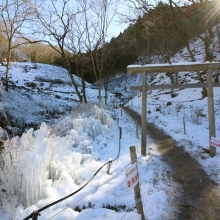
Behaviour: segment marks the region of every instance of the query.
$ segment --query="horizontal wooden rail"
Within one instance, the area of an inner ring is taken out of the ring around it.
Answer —
[[[153,90],[166,89],[170,89],[187,88],[203,88],[207,87],[207,83],[199,83],[197,84],[178,84],[166,85],[168,84],[160,85],[146,85],[146,89],[149,90]],[[142,90],[142,86],[130,86],[130,90]],[[220,87],[220,83],[212,83],[213,87]]]
[[[127,72],[130,73],[140,73],[144,72],[148,73],[163,72],[174,72],[193,71],[206,71],[209,69],[216,70],[220,70],[220,62],[211,62],[213,63],[208,62],[204,63],[194,62],[189,62],[191,63],[185,62],[187,63],[181,63],[163,64],[155,64],[139,65],[131,65],[127,66]]]

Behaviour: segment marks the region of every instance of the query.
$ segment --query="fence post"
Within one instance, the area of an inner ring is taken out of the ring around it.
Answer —
[[[186,135],[185,120],[185,117],[183,117],[183,121],[184,131],[184,135]]]
[[[146,138],[147,134],[146,133],[147,129],[146,116],[147,103],[146,88],[146,72],[143,72],[142,75],[142,135],[141,154],[142,156],[146,156],[146,142],[147,142]]]
[[[138,122],[136,122],[136,136],[138,139]]]
[[[141,220],[145,220],[143,208],[141,197],[139,182],[138,183],[134,188],[134,192],[136,205],[138,214],[142,215],[141,216]],[[137,160],[136,150],[135,146],[130,146],[130,152],[131,162],[132,164],[138,161]]]

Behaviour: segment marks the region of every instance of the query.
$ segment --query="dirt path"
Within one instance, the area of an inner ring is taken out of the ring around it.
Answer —
[[[170,219],[181,220],[216,220],[220,219],[220,191],[218,185],[213,181],[209,177],[203,169],[201,165],[188,153],[184,151],[183,147],[177,147],[174,139],[163,131],[152,124],[147,124],[147,131],[148,135],[152,138],[160,151],[162,160],[170,166],[172,170],[172,174],[171,176],[172,180],[180,184],[181,188],[180,196],[176,198],[175,204],[179,208],[175,213],[175,217],[171,217]],[[141,127],[141,117],[135,112],[127,107],[124,107],[124,111],[132,117],[135,121],[139,121],[138,122]]]

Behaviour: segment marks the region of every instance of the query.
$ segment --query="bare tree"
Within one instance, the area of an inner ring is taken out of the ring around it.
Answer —
[[[125,2],[133,13],[128,16],[124,14],[123,18],[131,21],[136,20],[137,16],[141,14],[148,21],[150,20],[153,25],[153,29],[156,30],[155,33],[161,32],[161,35],[157,39],[163,43],[163,51],[160,43],[158,48],[162,56],[165,52],[167,58],[166,62],[170,62],[170,54],[172,43],[168,43],[171,37],[170,33],[175,34],[177,38],[186,48],[188,52],[190,60],[193,62],[196,62],[195,50],[190,43],[190,42],[193,37],[197,37],[201,39],[203,43],[205,51],[204,56],[204,61],[212,61],[214,57],[212,53],[214,49],[211,48],[212,42],[214,35],[212,29],[218,19],[217,14],[219,10],[217,6],[218,2],[214,0],[212,1],[203,0],[197,1],[191,0],[188,5],[183,1],[178,1],[168,0],[163,2],[139,0],[129,0]],[[200,82],[204,82],[200,72],[197,72],[197,75]],[[202,91],[203,96],[206,96],[207,92],[205,87]],[[162,11],[159,10],[161,6],[166,8]],[[219,31],[217,24],[217,31]],[[174,42],[174,37],[172,39]]]
[[[109,55],[109,51],[105,50],[104,47],[108,34],[109,27],[115,15],[114,3],[113,0],[79,0],[78,2],[83,13],[81,17],[81,24],[79,28],[82,33],[82,39],[83,49],[89,54],[91,62],[90,68],[94,75],[98,86],[98,98],[101,103],[101,97],[102,79],[105,74],[104,69],[104,65],[106,60]]]
[[[36,8],[36,19],[35,28],[34,32],[39,34],[44,40],[46,42],[58,53],[59,53],[64,62],[64,65],[67,71],[75,90],[80,102],[82,102],[85,94],[81,94],[81,93],[73,76],[73,70],[71,66],[70,60],[71,54],[68,50],[68,45],[67,47],[68,39],[68,35],[70,31],[74,21],[75,17],[79,12],[78,10],[74,11],[71,8],[73,7],[70,0],[49,0],[47,1],[42,1]]]
[[[7,40],[6,51],[6,77],[5,90],[8,91],[8,86],[9,88],[8,82],[10,66],[10,62],[11,54],[13,49],[20,46],[22,44],[27,43],[22,36],[24,32],[23,28],[25,28],[25,23],[31,18],[33,11],[32,5],[31,5],[29,1],[21,0],[0,0],[0,18],[2,23],[2,27],[1,31],[4,36]]]
[[[204,45],[205,52],[204,57],[204,61],[212,61],[214,57],[213,54],[213,50],[211,50],[212,39],[214,38],[214,34],[212,28],[215,24],[214,22],[218,21],[218,17],[217,13],[219,10],[217,6],[215,1],[210,2],[205,0],[206,1],[197,1],[191,0],[191,6],[186,8],[177,4],[175,1],[169,0],[169,5],[172,12],[175,23],[175,29],[179,35],[182,39],[189,54],[192,62],[197,62],[193,51],[190,46],[190,42],[192,35],[197,37],[201,39]],[[180,23],[181,18],[184,23],[188,25],[189,32],[186,31],[186,29],[182,29]],[[197,72],[197,77],[202,84],[204,81],[202,74],[203,73]],[[204,22],[198,31],[198,22],[195,22],[198,18]],[[207,96],[207,89],[202,87],[202,93],[204,97]],[[204,12],[206,12],[205,17]]]

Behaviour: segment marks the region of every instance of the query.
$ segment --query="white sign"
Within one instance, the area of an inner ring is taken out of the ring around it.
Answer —
[[[220,139],[214,138],[216,137],[211,137],[210,145],[214,147],[220,147]]]
[[[126,180],[127,188],[129,189],[133,189],[137,184],[139,179],[138,175],[137,162],[129,166],[126,170]]]

